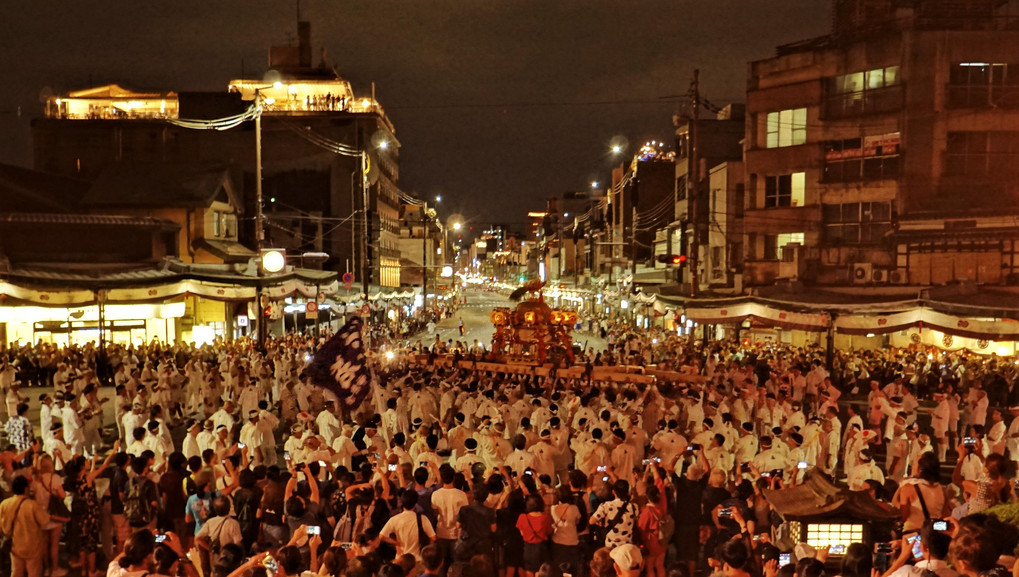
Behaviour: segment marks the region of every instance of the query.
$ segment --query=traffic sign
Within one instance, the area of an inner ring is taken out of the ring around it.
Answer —
[[[310,313],[314,313],[318,311],[318,303],[315,301],[310,301],[306,303],[306,312]]]
[[[353,274],[350,272],[345,272],[342,277],[342,281],[347,284],[349,284],[353,282],[354,278]]]
[[[367,303],[362,306],[361,310],[362,314],[368,315],[371,311],[369,304],[368,305]]]

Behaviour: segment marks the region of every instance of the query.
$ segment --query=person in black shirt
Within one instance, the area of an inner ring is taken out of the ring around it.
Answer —
[[[232,494],[234,511],[240,525],[242,537],[242,546],[246,552],[251,550],[259,535],[259,519],[257,515],[262,498],[262,491],[255,484],[256,479],[254,472],[248,469],[242,469],[239,473],[239,489]]]
[[[473,502],[459,510],[457,520],[461,529],[460,536],[454,546],[454,559],[459,562],[467,562],[477,555],[483,555],[491,561],[493,557],[493,539],[496,529],[496,512],[484,504],[489,496],[489,491],[485,483],[479,483],[472,488]]]
[[[277,547],[286,543],[290,535],[289,530],[284,522],[285,489],[289,478],[289,473],[282,472],[274,466],[268,469],[266,479],[267,479],[258,514],[262,524],[262,540],[266,541],[271,547]]]
[[[676,497],[672,515],[675,522],[675,529],[672,541],[677,553],[677,560],[687,568],[687,575],[694,575],[698,556],[700,528],[703,524],[702,501],[706,482],[700,468],[695,465],[689,465],[683,476],[673,476]]]

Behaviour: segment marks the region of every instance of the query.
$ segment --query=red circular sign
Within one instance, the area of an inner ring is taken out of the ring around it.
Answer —
[[[347,272],[343,274],[342,279],[343,282],[348,284],[353,282],[354,278],[353,274],[351,272]]]
[[[371,310],[369,305],[368,304],[364,304],[361,309],[362,314],[369,314]]]
[[[310,301],[306,303],[306,312],[310,313],[314,313],[317,312],[318,308],[318,303],[315,301]]]

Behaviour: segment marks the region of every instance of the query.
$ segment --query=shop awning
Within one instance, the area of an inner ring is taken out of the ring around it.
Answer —
[[[836,330],[841,333],[857,335],[872,334],[885,334],[904,330],[915,327],[937,330],[947,334],[975,339],[1019,341],[1019,322],[1007,322],[1000,319],[977,319],[957,316],[943,313],[927,308],[917,308],[909,311],[885,315],[859,315],[841,316],[835,320]]]
[[[750,318],[756,326],[772,326],[795,330],[824,331],[834,322],[834,329],[840,333],[852,335],[887,334],[914,328],[924,328],[959,337],[996,341],[1019,341],[1019,292],[1006,287],[947,286],[914,291],[912,295],[902,290],[866,291],[852,292],[822,289],[785,291],[773,289],[749,296],[729,296],[709,295],[695,298],[658,295],[654,305],[659,312],[672,308],[685,314],[687,319],[700,324],[739,324]]]
[[[687,319],[702,324],[740,323],[749,318],[758,323],[790,329],[816,331],[826,330],[830,322],[828,315],[822,312],[812,313],[806,313],[794,312],[751,301],[706,308],[687,306],[685,313]]]
[[[0,297],[21,304],[32,304],[44,306],[81,306],[94,303],[101,299],[107,303],[130,303],[163,301],[177,297],[194,295],[214,300],[229,301],[253,300],[259,288],[272,299],[298,295],[313,299],[318,294],[333,295],[339,287],[336,272],[301,269],[294,269],[281,273],[259,276],[249,267],[239,267],[231,265],[192,265],[171,260],[150,268],[104,271],[34,269],[14,269],[0,276]]]

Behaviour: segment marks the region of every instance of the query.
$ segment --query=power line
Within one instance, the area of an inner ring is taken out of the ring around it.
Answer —
[[[596,106],[623,105],[639,104],[644,105],[659,105],[667,104],[668,100],[658,99],[626,99],[604,100],[574,101],[523,101],[496,103],[460,103],[438,104],[424,104],[392,105],[386,106],[387,110],[430,110],[453,109],[484,109],[517,108],[575,107]]]

